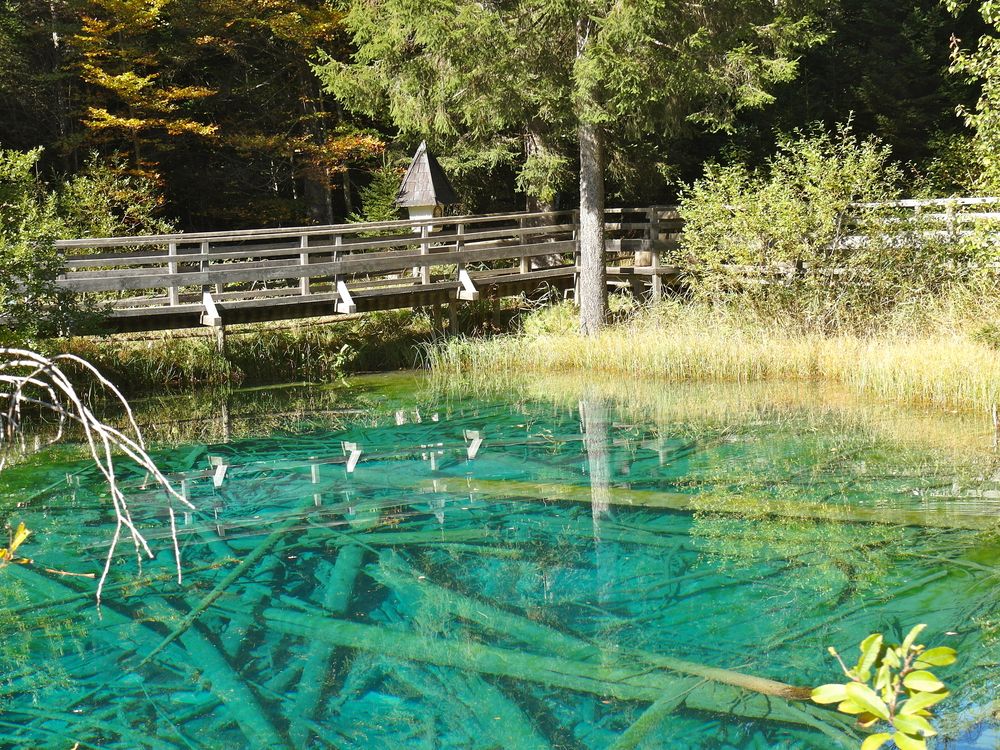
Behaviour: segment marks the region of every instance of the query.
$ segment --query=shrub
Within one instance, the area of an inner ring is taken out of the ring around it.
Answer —
[[[763,170],[752,171],[742,164],[708,166],[704,177],[685,190],[680,210],[687,224],[675,262],[686,270],[687,287],[695,297],[710,300],[738,296],[748,304],[792,310],[806,325],[824,330],[862,326],[913,296],[938,291],[968,276],[971,268],[995,251],[978,237],[964,240],[904,210],[879,204],[898,198],[902,172],[891,159],[889,149],[874,138],[859,141],[847,123],[831,133],[817,127],[781,140],[776,154]]]
[[[63,266],[53,243],[61,229],[52,197],[45,194],[35,179],[34,170],[41,153],[40,149],[24,152],[0,149],[0,322],[0,346],[22,343],[33,338],[64,332],[73,315],[74,308],[69,297],[56,289],[55,280]]]
[[[93,155],[84,171],[51,190],[36,177],[36,168],[42,149],[25,152],[0,149],[0,324],[0,345],[22,344],[35,340],[87,329],[100,315],[100,310],[84,312],[72,295],[60,290],[55,282],[63,267],[63,256],[54,246],[55,239],[82,236],[107,236],[170,232],[171,224],[157,216],[162,204],[154,184],[145,179],[132,176],[117,161],[103,162]]]
[[[355,223],[366,222],[381,222],[394,221],[400,219],[400,213],[396,201],[399,193],[402,171],[387,161],[379,168],[373,172],[370,183],[360,191],[361,211],[353,213],[348,217],[350,221]]]
[[[100,159],[95,152],[89,158],[83,171],[65,180],[55,192],[56,207],[62,226],[62,237],[106,237],[169,233],[175,228],[172,222],[161,217],[164,200],[155,183],[146,177],[131,174],[121,158]]]

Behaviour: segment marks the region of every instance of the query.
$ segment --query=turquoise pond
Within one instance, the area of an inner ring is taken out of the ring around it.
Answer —
[[[841,678],[828,645],[854,659],[858,642],[873,631],[898,640],[914,623],[928,623],[922,642],[958,648],[959,662],[937,671],[953,693],[939,708],[937,748],[999,748],[1000,674],[1000,459],[989,423],[969,418],[858,403],[845,395],[798,386],[739,387],[544,380],[506,387],[516,400],[486,389],[443,387],[415,374],[364,377],[323,387],[296,386],[136,401],[159,466],[198,509],[177,519],[184,580],[177,583],[163,492],[123,462],[120,481],[158,556],[139,565],[129,543],[116,558],[100,611],[92,595],[112,531],[106,485],[73,444],[47,449],[0,474],[0,522],[25,522],[34,533],[20,550],[34,562],[0,568],[0,748],[420,748],[597,750],[631,748],[857,748],[861,737],[847,720],[826,708],[773,695],[788,686],[811,686]]]

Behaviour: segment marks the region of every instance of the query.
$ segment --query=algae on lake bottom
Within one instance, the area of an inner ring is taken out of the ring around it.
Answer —
[[[48,574],[41,567],[86,573],[98,567],[108,538],[102,486],[93,471],[50,454],[14,468],[1,487],[8,508],[34,477],[45,490],[8,514],[36,531],[28,551],[37,564],[0,570],[0,747],[195,748],[827,748],[859,746],[858,733],[835,712],[797,700],[798,688],[837,678],[825,647],[848,650],[871,631],[897,637],[918,621],[928,622],[927,641],[957,647],[960,661],[942,674],[954,694],[939,710],[949,749],[995,747],[993,691],[1000,673],[994,655],[1000,610],[993,595],[1000,542],[992,531],[1000,505],[990,436],[960,430],[961,451],[899,439],[844,411],[779,400],[715,416],[689,408],[699,389],[689,386],[683,407],[631,408],[595,387],[516,401],[426,390],[422,382],[401,380],[381,402],[362,382],[357,413],[348,392],[338,395],[335,422],[314,421],[265,436],[160,449],[161,466],[198,508],[179,527],[186,580],[176,584],[167,539],[159,539],[161,556],[137,569],[134,558],[119,557],[100,613],[94,606],[92,580]],[[157,525],[158,495],[138,473],[122,477],[136,515]]]

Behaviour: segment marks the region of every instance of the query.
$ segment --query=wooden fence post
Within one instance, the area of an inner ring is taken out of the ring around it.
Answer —
[[[331,256],[331,260],[335,262],[340,261],[340,252],[337,248],[343,245],[343,235],[337,234],[334,238],[334,244],[335,248],[332,252]],[[335,288],[341,279],[339,274],[334,274],[333,279],[333,285]]]
[[[530,259],[526,256],[521,256],[519,260],[519,273],[525,274],[530,272]],[[525,244],[525,235],[524,231],[520,231],[518,234],[518,244],[522,245]],[[526,224],[530,225],[531,222],[527,222],[525,219],[521,219],[519,223],[519,228],[523,230],[527,228]]]
[[[422,239],[420,252],[421,256],[429,256],[429,242],[425,241],[429,234],[429,226],[425,223],[421,228],[421,237]],[[422,284],[430,284],[430,271],[429,258],[424,258],[421,267],[420,277]]]
[[[573,238],[575,243],[574,250],[574,264],[575,268],[574,287],[574,300],[578,302],[580,294],[581,280],[580,268],[582,259],[580,248],[580,215],[578,210],[574,210],[573,215],[573,221],[574,225]]]
[[[449,323],[448,331],[449,335],[454,335],[458,333],[459,318],[458,317],[458,307],[460,303],[459,291],[457,289],[450,298],[448,307]],[[465,233],[465,223],[458,223],[456,228],[455,252],[464,251],[465,243],[464,237]],[[458,261],[456,277],[460,279],[462,273],[466,267],[464,263]]]
[[[177,284],[178,264],[175,260],[167,263],[169,275],[173,276],[171,284],[168,288],[168,298],[170,306],[175,306],[179,304],[179,289]],[[176,259],[177,253],[177,242],[168,242],[168,255]]]
[[[310,278],[305,274],[300,277],[300,293],[304,296],[310,294]],[[301,252],[299,256],[300,264],[303,268],[303,275],[305,272],[305,267],[309,265],[309,252]],[[300,249],[307,250],[309,246],[309,236],[304,234],[300,238]]]
[[[651,285],[652,297],[654,301],[659,301],[662,297],[662,278],[659,273],[659,250],[657,246],[659,239],[659,209],[655,206],[651,206],[647,212],[649,224],[648,231],[648,239],[650,244],[651,260]]]

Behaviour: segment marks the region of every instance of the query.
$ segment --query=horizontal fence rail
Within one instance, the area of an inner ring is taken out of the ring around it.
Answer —
[[[57,285],[109,308],[111,329],[146,330],[304,317],[488,299],[552,289],[567,295],[576,287],[578,260],[578,212],[560,211],[504,213],[368,223],[127,237],[62,240],[56,243],[66,259]],[[677,247],[683,224],[676,205],[608,209],[606,216],[609,283],[659,297],[665,285],[677,280],[681,269],[662,264],[662,254]],[[854,204],[857,209],[887,209],[886,226],[918,215],[925,232],[967,234],[976,223],[1000,221],[1000,198],[981,197]]]
[[[388,222],[129,237],[64,240],[56,244],[66,257],[59,287],[109,305],[113,329],[142,330],[275,319],[432,305],[529,293],[548,288],[567,293],[576,286],[578,212],[569,210],[448,217]],[[659,253],[671,246],[680,230],[679,215],[674,207],[609,209],[606,218],[609,258],[619,263],[609,268],[612,278],[640,277],[660,291],[660,277],[671,273],[670,269],[657,270]],[[629,273],[638,252],[646,267],[637,274]]]

